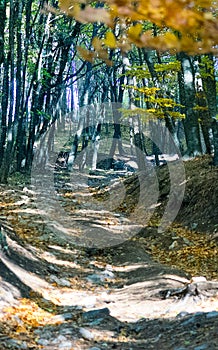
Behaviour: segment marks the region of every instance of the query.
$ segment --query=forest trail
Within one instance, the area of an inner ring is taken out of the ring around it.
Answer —
[[[73,182],[65,182],[63,173],[59,173],[55,189],[58,196],[58,202],[45,185],[45,193],[41,192],[40,204],[37,195],[37,189],[32,186],[1,186],[1,220],[8,247],[3,247],[1,254],[1,301],[0,305],[2,320],[0,326],[1,334],[0,339],[1,349],[39,349],[90,349],[201,349],[216,349],[216,341],[215,330],[218,323],[218,297],[207,298],[204,294],[197,296],[163,298],[164,292],[184,288],[193,276],[192,271],[187,268],[185,272],[174,264],[165,264],[154,260],[155,251],[163,261],[163,251],[158,251],[161,245],[170,252],[180,255],[179,248],[192,246],[192,239],[180,236],[181,228],[174,226],[166,234],[161,236],[156,227],[157,214],[143,230],[140,225],[132,225],[124,211],[125,207],[118,212],[106,210],[104,200],[108,196],[107,187],[88,187],[74,188]],[[123,239],[118,246],[112,245],[104,248],[105,240],[97,247],[91,245],[91,241],[86,241],[91,226],[91,231],[99,230],[98,240],[101,233],[112,234],[113,244],[123,231],[132,234],[132,229],[138,230],[137,235],[132,235],[129,240]],[[74,224],[75,236],[61,225],[57,213],[57,205],[66,211]],[[177,234],[177,247],[169,249]],[[207,278],[215,277],[216,265]],[[81,235],[82,239],[76,245],[76,233]],[[208,212],[209,227],[215,227],[211,222],[211,216]],[[195,173],[200,170],[192,164]],[[188,214],[188,210],[185,206],[182,210]],[[204,275],[199,267],[198,275]],[[217,171],[208,175],[217,176]],[[166,177],[162,173],[162,181]],[[206,169],[207,174],[211,169]]]

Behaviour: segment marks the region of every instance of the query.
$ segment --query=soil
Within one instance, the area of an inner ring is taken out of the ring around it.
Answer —
[[[209,349],[218,349],[217,340],[218,316],[218,260],[217,256],[218,214],[218,169],[210,165],[210,157],[200,157],[184,162],[186,185],[179,212],[173,223],[164,230],[158,229],[169,200],[170,190],[169,168],[166,164],[155,170],[158,181],[159,195],[153,206],[152,215],[141,217],[143,201],[140,204],[140,180],[136,172],[133,176],[128,172],[103,170],[89,174],[78,174],[79,178],[75,176],[69,176],[66,170],[59,169],[55,171],[52,186],[50,187],[51,179],[47,173],[43,178],[36,177],[32,184],[27,184],[20,179],[20,184],[1,185],[0,192],[1,203],[0,270],[1,283],[0,288],[0,349],[120,349],[171,349],[175,350],[190,349],[198,350]],[[120,200],[120,189],[125,188],[125,195]],[[174,161],[170,168],[176,171],[178,165]],[[152,200],[152,186],[147,192]],[[137,215],[137,223],[133,220]]]

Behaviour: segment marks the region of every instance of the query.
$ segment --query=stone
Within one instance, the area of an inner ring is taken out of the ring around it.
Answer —
[[[57,344],[61,342],[65,342],[67,340],[65,336],[61,335],[59,335],[59,336],[51,341],[52,344]]]
[[[58,285],[64,287],[71,287],[71,283],[67,280],[63,278],[60,278],[60,280],[57,276],[53,275],[50,275],[50,280],[51,282],[55,282]]]
[[[206,314],[206,318],[209,318],[218,317],[218,312],[216,311],[212,311]]]
[[[47,346],[49,343],[48,339],[45,339],[41,338],[37,340],[37,342],[38,344],[43,346]]]
[[[114,273],[111,271],[106,269],[106,271],[105,269],[102,273],[101,271],[101,275],[105,277],[105,278],[112,279],[115,277]]]
[[[184,311],[179,312],[176,316],[177,318],[184,317],[190,314],[188,313],[190,312]]]
[[[64,314],[59,314],[54,316],[51,320],[53,322],[62,322],[70,320],[74,319],[73,318],[73,314],[71,313],[62,313]]]
[[[88,322],[92,322],[94,320],[98,319],[102,319],[110,315],[110,310],[107,308],[103,308],[101,309],[91,310],[87,312],[85,312],[82,316],[84,321]]]
[[[188,319],[183,322],[182,321],[182,326],[185,326],[193,324],[195,321],[196,323],[196,319],[194,316]]]
[[[60,349],[67,350],[71,350],[73,347],[73,345],[71,341],[65,341],[61,343],[58,348]]]
[[[65,287],[71,287],[71,283],[67,280],[63,278],[62,277],[59,281],[59,285]]]
[[[97,284],[102,283],[105,279],[105,277],[101,275],[97,274],[91,274],[93,275],[88,275],[86,278],[88,282],[89,280],[89,282]]]
[[[84,328],[81,327],[79,330],[80,333],[82,337],[86,340],[90,340],[94,339],[94,335],[88,330]]]
[[[210,348],[209,344],[204,344],[200,345],[194,348],[194,350],[206,350],[210,349]]]

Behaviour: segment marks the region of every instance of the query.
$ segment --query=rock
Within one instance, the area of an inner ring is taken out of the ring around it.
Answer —
[[[50,340],[41,338],[37,340],[37,342],[39,345],[46,346],[49,344],[49,341]]]
[[[65,287],[71,287],[71,283],[67,280],[63,278],[62,277],[59,281],[59,285]]]
[[[179,312],[176,316],[177,318],[184,317],[190,314],[188,313],[190,312],[184,311]]]
[[[200,317],[205,316],[205,312],[201,311],[199,311],[195,313],[195,317]]]
[[[115,276],[113,272],[109,270],[105,269],[107,270],[103,270],[105,271],[101,272],[101,276],[102,274],[105,278],[109,279],[113,279]]]
[[[71,283],[67,280],[63,278],[60,278],[60,280],[57,276],[53,275],[50,275],[50,280],[51,282],[55,282],[58,285],[64,287],[71,287]]]
[[[84,328],[80,328],[79,331],[82,337],[86,340],[90,340],[94,339],[94,335],[88,330]]]
[[[20,349],[24,350],[28,349],[28,347],[26,341],[22,341],[24,342],[18,340],[12,339],[8,339],[7,344],[7,349]],[[0,348],[3,349],[2,347]],[[0,344],[2,345],[2,343]]]
[[[73,345],[71,341],[65,341],[61,343],[58,347],[60,349],[66,350],[70,350],[73,349]]]
[[[31,190],[26,187],[24,187],[23,190],[23,192],[31,195],[35,195],[35,192]]]
[[[202,345],[195,347],[194,350],[205,350],[210,349],[210,348],[209,344],[202,344]]]
[[[55,315],[51,320],[51,322],[57,323],[55,322],[61,322],[61,323],[65,321],[72,320],[73,318],[73,314],[71,313],[65,313],[57,315]]]
[[[110,270],[109,269],[105,269],[105,270],[101,272],[98,275],[98,273],[90,275],[89,274],[86,278],[89,282],[97,284],[101,284],[101,283],[105,282],[106,279],[113,279],[115,277],[114,273]]]
[[[216,311],[212,311],[206,314],[206,318],[209,318],[218,317],[218,312]]]
[[[196,318],[197,317],[193,316],[189,318],[183,322],[182,321],[182,326],[185,326],[193,324],[195,321],[196,323]]]
[[[25,349],[23,350],[28,349],[28,346],[25,340],[22,344],[21,343],[20,349]]]
[[[86,277],[87,281],[91,282],[92,283],[98,284],[104,282],[105,278],[105,277],[99,274],[91,274],[93,275],[89,275]]]
[[[178,248],[178,243],[179,242],[175,241],[169,246],[169,250],[173,250],[177,248]]]
[[[126,166],[124,161],[114,161],[113,164],[113,169],[116,171],[122,170],[126,170]]]
[[[193,230],[197,228],[198,224],[197,223],[193,223],[192,222],[191,227]]]
[[[133,324],[132,326],[131,324],[131,331],[132,331],[137,334],[138,334],[144,330],[144,325],[137,324]],[[122,327],[118,326],[117,330],[116,330],[119,334],[121,331]]]
[[[101,309],[91,310],[87,312],[85,312],[82,316],[84,321],[89,322],[91,322],[97,319],[102,319],[110,315],[110,310],[107,308],[103,308]]]
[[[194,244],[187,239],[188,238],[183,237],[183,240],[186,245],[191,246]]]
[[[63,342],[67,340],[65,336],[61,335],[59,335],[59,336],[51,341],[52,344],[59,344],[57,343]]]
[[[59,268],[57,268],[57,267],[53,265],[49,265],[48,268],[49,271],[54,272],[59,272]]]

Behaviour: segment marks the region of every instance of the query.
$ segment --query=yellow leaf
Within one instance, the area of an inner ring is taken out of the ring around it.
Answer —
[[[140,35],[142,31],[142,25],[139,23],[138,23],[135,25],[130,27],[128,31],[128,35],[130,39],[134,40],[138,40]]]
[[[164,40],[167,45],[168,48],[174,48],[178,46],[178,38],[172,33],[169,32],[164,35]]]
[[[117,47],[116,40],[116,39],[113,33],[112,32],[108,32],[107,31],[106,36],[104,40],[104,44],[109,47],[109,48],[114,49]]]

